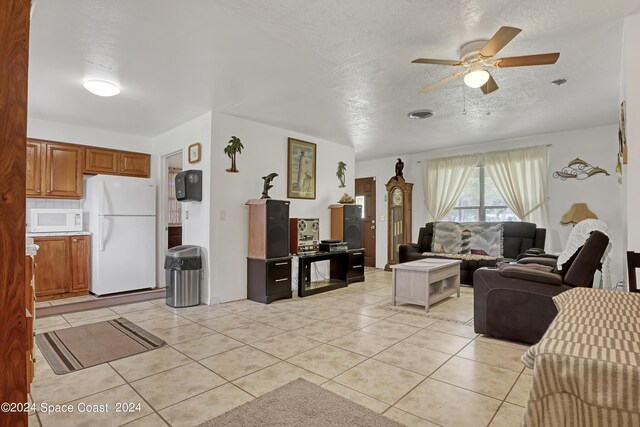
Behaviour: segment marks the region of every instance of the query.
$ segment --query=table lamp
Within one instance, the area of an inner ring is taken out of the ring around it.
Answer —
[[[587,219],[598,219],[597,215],[591,211],[588,207],[586,203],[574,203],[571,207],[569,211],[562,216],[561,223],[564,224],[570,224],[568,223],[576,224],[581,221]]]

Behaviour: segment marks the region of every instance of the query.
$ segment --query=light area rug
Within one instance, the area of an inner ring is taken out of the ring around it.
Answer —
[[[36,342],[46,360],[57,375],[64,374],[155,349],[165,345],[164,341],[124,318],[111,320],[43,333],[36,336]]]
[[[347,427],[401,427],[401,425],[373,411],[301,378],[299,378],[258,398],[204,423],[198,427],[245,427],[249,426],[272,427],[324,427],[328,426]]]

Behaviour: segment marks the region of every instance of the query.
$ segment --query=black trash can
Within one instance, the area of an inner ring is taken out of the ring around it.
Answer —
[[[202,271],[201,247],[193,245],[183,245],[175,247],[169,249],[165,259],[164,269],[166,270],[166,304],[172,307],[177,308],[200,305],[201,269]]]

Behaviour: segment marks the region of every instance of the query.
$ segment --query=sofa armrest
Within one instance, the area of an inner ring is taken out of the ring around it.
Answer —
[[[410,243],[406,244],[401,244],[399,247],[399,262],[401,263],[415,260],[421,258],[423,252],[418,244],[414,243]]]
[[[525,257],[535,256],[539,256],[545,254],[545,250],[538,248],[530,248],[516,257],[516,260],[519,260]]]
[[[522,258],[518,260],[518,264],[539,264],[544,265],[555,268],[557,265],[557,258],[539,256],[535,257],[528,257]]]
[[[541,271],[521,266],[509,266],[504,268],[500,272],[500,276],[535,282],[551,285],[560,286],[563,284],[561,275],[554,273]]]

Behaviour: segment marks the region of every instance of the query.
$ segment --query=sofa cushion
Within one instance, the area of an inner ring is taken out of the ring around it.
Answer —
[[[520,254],[533,247],[536,239],[536,224],[524,222],[519,222],[509,221],[503,223],[503,257],[515,258]]]

